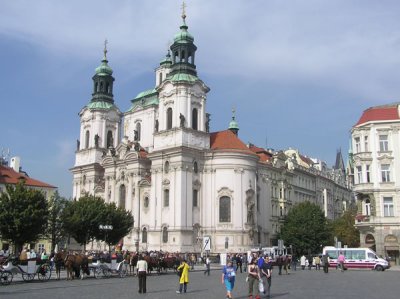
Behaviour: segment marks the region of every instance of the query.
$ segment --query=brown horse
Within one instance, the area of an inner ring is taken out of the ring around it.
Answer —
[[[70,280],[74,279],[74,273],[77,278],[80,277],[83,279],[83,274],[85,274],[90,275],[88,259],[86,255],[80,254],[69,254],[65,257],[64,261],[65,267],[67,271],[67,280],[72,279]],[[81,275],[81,271],[82,269],[82,273]]]
[[[63,250],[58,252],[54,255],[54,259],[53,259],[56,271],[57,280],[60,280],[61,274],[61,267],[64,266],[64,261],[67,255],[67,253]]]

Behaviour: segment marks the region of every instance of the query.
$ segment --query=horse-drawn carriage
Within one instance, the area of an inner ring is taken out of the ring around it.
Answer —
[[[112,259],[108,261],[105,261],[101,259],[99,259],[95,262],[91,262],[93,263],[89,264],[89,268],[94,274],[96,278],[105,277],[109,277],[113,274],[117,274],[120,277],[126,277],[128,270],[128,264],[125,260],[119,261],[116,260],[118,259]]]
[[[48,281],[51,276],[51,269],[47,261],[44,261],[33,259],[25,261],[16,261],[8,260],[7,264],[3,265],[0,271],[1,273],[1,284],[8,284],[12,282],[13,276],[17,274],[21,274],[24,281],[31,281],[36,277],[41,281]]]

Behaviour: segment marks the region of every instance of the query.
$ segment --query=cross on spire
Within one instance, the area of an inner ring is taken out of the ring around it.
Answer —
[[[109,40],[105,39],[104,44],[104,51],[103,49],[104,55],[104,60],[108,60],[107,59],[106,55],[108,51],[107,52],[107,47],[108,41]]]
[[[233,114],[232,118],[235,119],[235,114],[236,110],[234,106],[232,108],[232,114]]]
[[[182,8],[182,18],[184,23],[185,23],[186,13],[185,14],[186,3],[183,1],[181,8]]]

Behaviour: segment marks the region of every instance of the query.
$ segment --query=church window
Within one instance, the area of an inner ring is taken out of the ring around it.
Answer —
[[[163,203],[164,207],[169,207],[169,189],[165,189],[164,192],[164,198]]]
[[[119,207],[123,208],[124,210],[125,208],[125,201],[126,193],[126,189],[125,185],[121,185],[119,189],[120,192],[119,197]]]
[[[102,93],[103,89],[103,82],[100,82],[100,90]]]
[[[219,222],[230,222],[231,220],[231,201],[230,197],[224,196],[220,198],[219,207]]]
[[[94,86],[94,92],[97,92],[98,90],[98,82],[96,82]]]
[[[164,173],[168,173],[169,171],[170,166],[168,161],[166,161],[164,165]]]
[[[182,50],[181,53],[180,61],[183,62],[185,58],[185,51]]]
[[[168,231],[167,227],[163,227],[162,234],[162,239],[163,243],[167,243],[168,241]]]
[[[106,92],[109,93],[110,93],[110,84],[108,83],[106,83]]]
[[[172,129],[172,119],[173,113],[172,108],[168,108],[167,111],[167,130]]]
[[[113,136],[111,131],[108,131],[107,136],[107,148],[112,147],[113,147]]]
[[[142,233],[142,243],[147,243],[147,228],[143,228]]]
[[[194,130],[198,130],[198,111],[195,107],[192,111],[192,127]]]
[[[87,129],[85,136],[85,147],[86,149],[89,148],[89,142],[90,134],[88,130]]]
[[[198,207],[198,190],[194,189],[193,192],[193,207]]]
[[[162,79],[163,75],[161,72],[159,75],[159,84],[161,84],[163,80],[163,77]]]
[[[149,207],[149,198],[147,195],[144,199],[144,207],[147,208]]]
[[[141,124],[139,121],[136,125],[136,130],[137,134],[136,132],[137,135],[135,139],[136,141],[140,141],[141,139]]]
[[[198,171],[198,165],[196,161],[195,161],[193,165],[193,169],[194,173],[196,173],[197,175]]]

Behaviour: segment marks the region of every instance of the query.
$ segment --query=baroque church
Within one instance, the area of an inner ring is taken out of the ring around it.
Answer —
[[[112,202],[132,212],[134,219],[134,229],[123,241],[123,247],[130,250],[155,250],[189,252],[222,252],[228,251],[243,252],[257,246],[269,246],[276,242],[276,235],[287,211],[296,200],[293,182],[296,177],[293,162],[282,152],[273,154],[263,149],[243,143],[238,136],[239,127],[234,114],[227,130],[210,132],[210,116],[206,108],[209,87],[200,79],[195,62],[197,48],[186,24],[186,17],[183,12],[181,26],[166,56],[155,70],[155,87],[141,92],[132,101],[128,111],[122,113],[113,101],[113,71],[108,64],[107,51],[105,47],[104,57],[94,74],[92,99],[80,112],[80,134],[77,144],[75,165],[71,170],[73,174],[73,197],[77,199],[87,193],[101,197],[107,202]]]

